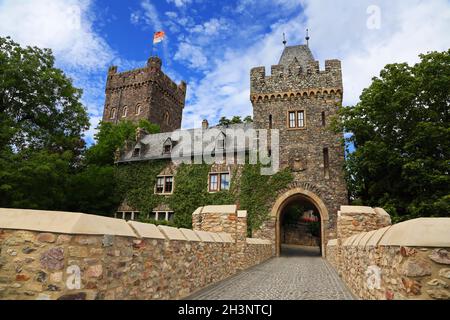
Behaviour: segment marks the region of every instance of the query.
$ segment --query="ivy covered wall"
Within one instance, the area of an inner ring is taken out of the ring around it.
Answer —
[[[183,164],[177,167],[174,184],[174,194],[167,196],[154,194],[154,188],[157,177],[171,162],[163,160],[151,161],[122,164],[116,167],[117,198],[126,200],[128,205],[141,212],[141,217],[145,216],[161,204],[165,204],[175,212],[175,217],[172,224],[177,227],[192,228],[192,213],[199,207],[210,205],[220,205],[237,204],[241,210],[248,210],[248,218],[249,236],[253,230],[258,229],[269,216],[271,206],[278,192],[288,186],[294,178],[288,169],[271,176],[262,176],[260,173],[261,165],[232,166],[230,190],[213,193],[208,193],[208,176],[211,171],[211,165],[189,165]]]

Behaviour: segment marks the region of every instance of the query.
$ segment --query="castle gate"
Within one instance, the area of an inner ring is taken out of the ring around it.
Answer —
[[[308,204],[320,217],[320,243],[322,256],[325,257],[325,249],[326,243],[325,226],[328,225],[329,217],[328,209],[326,207],[323,201],[313,192],[300,188],[294,188],[281,195],[274,204],[271,214],[276,223],[276,238],[275,243],[277,256],[280,256],[283,242],[283,223],[286,213],[286,209],[294,203]]]

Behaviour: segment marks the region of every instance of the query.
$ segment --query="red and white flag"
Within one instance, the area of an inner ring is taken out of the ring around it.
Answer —
[[[163,41],[165,37],[165,32],[161,31],[154,33],[154,35],[153,44],[157,44]]]

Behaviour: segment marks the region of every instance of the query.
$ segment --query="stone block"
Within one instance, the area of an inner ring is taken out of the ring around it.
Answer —
[[[150,224],[141,223],[132,221],[129,222],[129,224],[134,230],[140,238],[149,239],[156,239],[165,240],[166,238],[165,236],[157,226]]]
[[[159,226],[158,228],[161,232],[168,240],[187,241],[186,237],[183,234],[179,229],[171,227],[165,226]]]

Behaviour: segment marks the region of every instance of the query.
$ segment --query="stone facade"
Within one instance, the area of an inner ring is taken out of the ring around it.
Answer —
[[[343,169],[344,163],[344,154],[343,135],[333,133],[329,127],[331,117],[335,115],[342,102],[343,90],[341,64],[339,60],[329,60],[325,62],[325,70],[319,70],[319,62],[315,60],[308,46],[286,47],[279,64],[272,67],[272,74],[268,77],[263,66],[251,70],[251,97],[254,114],[254,125],[233,125],[228,129],[241,129],[245,131],[253,129],[278,129],[280,133],[280,155],[281,169],[289,168],[292,173],[295,181],[280,193],[274,203],[267,203],[268,212],[283,195],[293,190],[302,190],[294,196],[301,196],[315,205],[321,216],[321,233],[322,251],[325,255],[325,245],[329,239],[337,238],[337,214],[340,205],[348,203],[346,186]],[[122,153],[117,163],[121,164],[129,162],[159,159],[170,159],[170,155],[163,153],[163,144],[171,138],[169,133],[156,135],[148,135]],[[285,204],[279,204],[279,211],[272,209],[272,214],[259,230],[254,230],[253,236],[273,241],[275,253],[280,244],[279,230],[282,211]],[[289,115],[292,111],[303,112],[304,127],[299,128],[290,128]],[[234,168],[219,163],[212,167],[212,172],[235,172]],[[208,124],[205,120],[203,132],[212,129],[224,132],[229,128],[219,127],[208,128]],[[241,171],[237,165],[236,176],[230,177],[234,182],[238,181]],[[176,145],[177,141],[169,140]],[[139,156],[135,151],[139,149]],[[235,184],[239,190],[239,183]]]
[[[272,66],[271,75],[267,75],[264,67],[258,67],[251,70],[251,100],[253,105],[255,129],[278,129],[280,133],[280,160],[282,168],[290,168],[295,176],[291,189],[300,186],[307,190],[314,192],[325,204],[329,213],[329,221],[324,221],[324,241],[334,238],[336,234],[336,220],[339,206],[348,203],[346,184],[343,171],[344,161],[344,154],[343,135],[333,133],[329,128],[330,118],[334,116],[342,103],[343,87],[342,81],[341,62],[337,60],[329,60],[325,62],[325,71],[319,70],[319,62],[314,60],[312,54],[307,46],[286,47],[279,64]],[[290,128],[289,121],[289,112],[304,111],[304,127],[298,128]],[[274,231],[270,232],[276,221],[269,221],[257,236],[268,234],[273,236]]]
[[[272,256],[271,243],[256,239],[245,239],[239,243],[226,233],[215,233],[172,228],[132,222],[128,224],[120,220],[79,214],[1,209],[0,214],[0,300],[126,300],[181,299],[211,284],[223,280],[241,270],[263,262]]]
[[[117,73],[117,67],[112,67],[109,69],[106,89],[106,98],[103,117],[104,122],[118,123],[119,121],[126,120],[137,122],[142,119],[148,120],[154,124],[158,124],[161,128],[161,132],[170,132],[181,128],[182,120],[182,115],[185,104],[186,92],[187,87],[185,82],[181,82],[178,86],[161,70],[162,62],[158,57],[153,57],[148,60],[147,66],[144,68],[121,73]]]
[[[329,241],[327,248],[327,259],[337,270],[354,295],[362,299],[371,300],[427,300],[431,299],[442,300],[450,300],[450,233],[450,218],[429,218],[412,220],[391,226],[388,218],[383,210],[360,207],[346,207],[340,211],[346,213],[345,217],[352,217],[352,222],[359,222],[349,224],[350,219],[338,219],[338,228],[344,237]],[[389,225],[380,229],[376,226]],[[340,222],[346,224],[341,227]]]

